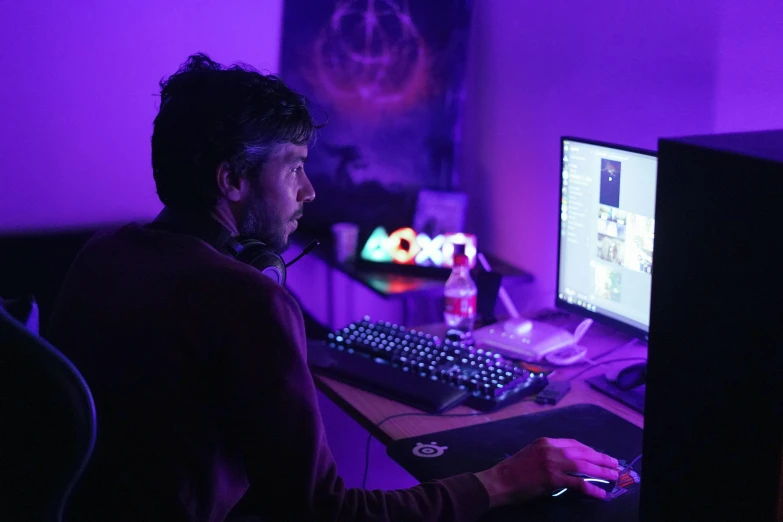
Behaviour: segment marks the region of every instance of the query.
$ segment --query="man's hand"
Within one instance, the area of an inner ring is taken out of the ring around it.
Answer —
[[[572,476],[566,473],[581,473],[597,478],[613,481],[618,479],[617,460],[607,455],[598,452],[572,439],[557,439],[541,438],[489,469],[476,474],[489,493],[491,507],[495,507],[522,502],[550,493],[561,488],[570,488],[596,498],[605,498],[605,491],[579,477]]]

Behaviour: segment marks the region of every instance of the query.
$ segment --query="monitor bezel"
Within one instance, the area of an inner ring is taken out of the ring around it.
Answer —
[[[559,185],[558,195],[557,214],[558,225],[557,230],[557,265],[555,287],[555,307],[582,316],[589,318],[645,341],[649,341],[649,332],[643,329],[600,313],[587,310],[579,305],[571,304],[560,298],[560,281],[562,246],[562,237],[561,233],[562,223],[560,202],[563,192],[563,177],[562,173],[565,167],[564,154],[564,146],[566,141],[572,141],[590,145],[611,148],[625,152],[635,153],[654,157],[657,161],[658,156],[657,152],[652,150],[602,141],[571,136],[562,136],[560,140],[560,167],[558,171]]]

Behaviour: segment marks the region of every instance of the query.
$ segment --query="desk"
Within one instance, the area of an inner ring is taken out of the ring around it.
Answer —
[[[602,373],[618,365],[622,367],[633,364],[634,360],[602,365],[586,371],[571,383],[572,389],[557,406],[545,406],[530,402],[521,402],[492,413],[461,417],[417,416],[400,417],[386,421],[378,428],[377,423],[392,415],[404,413],[415,413],[419,411],[413,408],[329,378],[315,375],[316,386],[328,397],[385,445],[400,439],[478,424],[570,405],[578,403],[588,403],[600,406],[643,429],[643,415],[591,388],[584,382],[585,378]],[[609,351],[630,341],[630,337],[595,323],[581,343],[588,348],[587,358],[594,359]],[[613,352],[598,363],[623,358],[647,358],[647,346],[641,343],[636,343]],[[552,382],[565,380],[588,367],[588,363],[579,363],[569,367],[558,369],[549,377]],[[441,324],[416,328],[423,332],[443,335],[444,328]],[[461,406],[446,412],[450,414],[470,414],[476,410]],[[551,322],[567,327],[578,321],[576,317]]]
[[[385,300],[397,300],[402,308],[401,324],[409,324],[411,315],[419,315],[411,312],[411,304],[427,302],[437,305],[435,301],[442,298],[444,285],[449,274],[446,270],[438,275],[418,275],[414,269],[407,272],[403,268],[397,267],[398,271],[389,266],[358,263],[338,263],[334,257],[333,237],[329,235],[319,239],[320,244],[308,255],[319,260],[327,267],[325,289],[327,305],[323,320],[331,327],[335,327],[336,323],[333,309],[335,300],[335,274],[340,273],[370,290],[376,295]],[[529,273],[492,256],[486,255],[494,273],[501,274],[506,290],[513,290],[514,286],[531,284],[533,276]],[[302,250],[313,238],[301,232],[294,239],[295,246],[294,251]],[[432,314],[425,314],[425,321],[436,320]]]

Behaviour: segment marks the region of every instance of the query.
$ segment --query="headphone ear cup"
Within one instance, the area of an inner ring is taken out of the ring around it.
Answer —
[[[252,266],[279,284],[284,286],[286,281],[286,268],[285,263],[281,256],[267,245],[259,241],[250,239],[239,242],[242,248],[236,255],[236,259],[249,265]]]

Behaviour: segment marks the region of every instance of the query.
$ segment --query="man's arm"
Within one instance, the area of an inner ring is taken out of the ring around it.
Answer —
[[[229,372],[230,421],[234,440],[240,449],[254,497],[251,502],[264,515],[276,520],[361,521],[476,521],[490,506],[486,489],[474,474],[466,474],[405,489],[387,492],[345,488],[326,441],[312,377],[306,363],[306,341],[301,311],[293,298],[285,291],[275,290],[270,303],[253,307],[243,303],[239,310],[250,310],[255,320],[244,325],[234,324],[236,345],[224,347],[230,353],[225,370]]]

